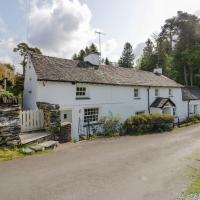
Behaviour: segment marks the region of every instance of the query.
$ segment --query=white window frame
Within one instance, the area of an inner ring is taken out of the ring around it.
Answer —
[[[88,119],[90,124],[95,123],[97,123],[99,120],[100,112],[100,108],[98,107],[90,107],[88,108],[84,108],[83,113],[83,118],[84,124],[87,124],[88,123]]]
[[[155,94],[155,97],[159,97],[159,89],[157,88],[156,87],[154,92],[155,92],[154,96]]]
[[[86,97],[87,89],[85,86],[76,86],[76,97]]]
[[[140,92],[139,88],[134,88],[134,97],[135,99],[139,99],[140,97]],[[136,93],[137,90],[137,95],[135,95]]]

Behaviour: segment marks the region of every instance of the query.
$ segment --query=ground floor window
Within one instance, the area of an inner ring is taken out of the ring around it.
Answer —
[[[84,123],[89,123],[87,122],[91,123],[96,122],[99,120],[99,108],[87,108],[85,109],[84,110]]]

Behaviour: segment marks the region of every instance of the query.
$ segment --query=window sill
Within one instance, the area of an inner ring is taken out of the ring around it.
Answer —
[[[76,100],[90,100],[90,98],[88,97],[76,97]]]
[[[135,100],[140,100],[142,98],[138,97],[134,97]]]
[[[89,122],[89,126],[93,126],[103,124],[100,122]],[[88,125],[88,123],[84,123],[83,126],[83,127],[87,127]]]

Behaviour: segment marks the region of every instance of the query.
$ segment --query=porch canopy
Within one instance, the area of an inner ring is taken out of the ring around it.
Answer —
[[[176,105],[175,104],[170,98],[166,98],[158,97],[158,99],[157,97],[151,105],[150,104],[150,109],[151,113],[159,113],[172,115],[176,114],[174,113]]]

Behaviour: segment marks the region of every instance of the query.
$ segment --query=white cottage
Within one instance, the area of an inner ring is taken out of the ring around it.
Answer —
[[[135,69],[104,65],[99,65],[99,54],[94,54],[86,57],[84,61],[76,61],[41,55],[31,54],[29,57],[25,75],[24,94],[24,108],[28,110],[37,110],[36,102],[46,102],[60,105],[61,111],[61,122],[68,121],[72,123],[72,137],[78,139],[83,130],[84,125],[88,122],[95,123],[101,118],[108,115],[109,112],[120,115],[123,121],[132,115],[146,113],[159,113],[175,115],[181,120],[186,118],[192,113],[200,111],[200,96],[190,100],[191,95],[186,95],[190,89],[184,89],[183,86],[168,78],[162,75],[162,70],[158,69],[153,72],[148,72]]]

